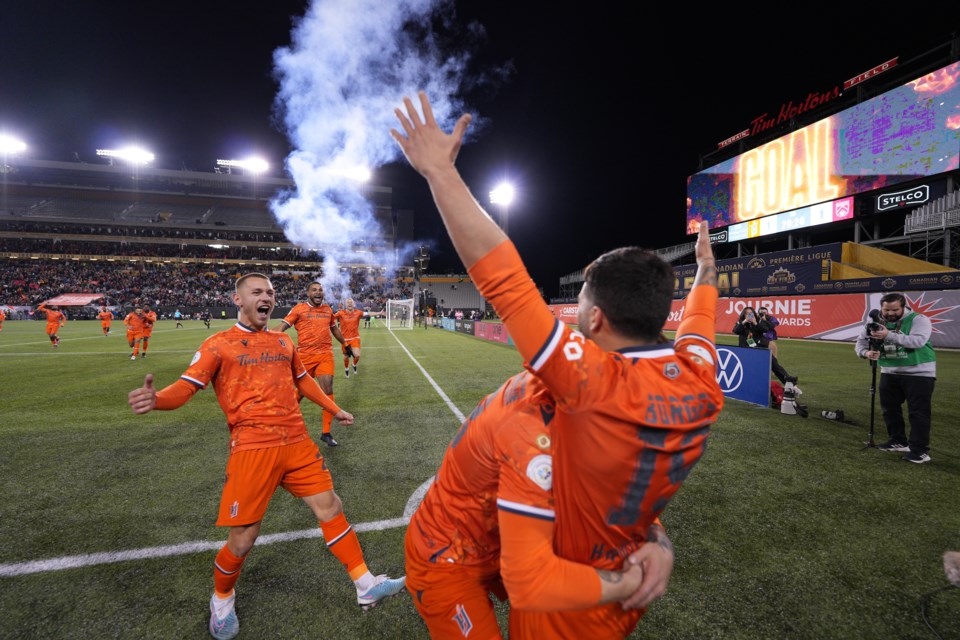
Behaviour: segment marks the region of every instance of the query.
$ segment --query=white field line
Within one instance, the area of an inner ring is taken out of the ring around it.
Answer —
[[[122,551],[102,552],[23,562],[0,564],[0,577],[10,577],[122,562],[183,555],[218,550],[223,546],[224,540],[211,541],[195,541],[178,544]],[[417,488],[407,501],[401,517],[351,525],[358,532],[383,530],[406,526],[435,478],[431,477]],[[322,531],[318,528],[259,536],[257,546],[302,539],[322,537]],[[466,418],[433,379],[398,339],[398,343],[420,370],[461,423]]]

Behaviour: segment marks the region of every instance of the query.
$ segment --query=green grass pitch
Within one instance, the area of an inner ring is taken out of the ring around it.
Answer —
[[[804,419],[729,400],[709,440],[708,450],[662,517],[676,548],[675,570],[668,593],[650,609],[632,637],[666,639],[868,638],[923,639],[934,637],[921,614],[921,598],[947,584],[942,565],[942,552],[960,548],[960,354],[939,350],[930,465],[909,465],[896,455],[865,447],[870,417],[870,367],[854,355],[852,345],[780,340],[780,360],[798,376],[811,417]],[[130,360],[121,322],[104,338],[97,322],[68,322],[59,349],[50,348],[42,322],[4,322],[0,344],[0,638],[205,638],[214,555],[227,534],[213,525],[226,458],[227,430],[212,390],[201,392],[181,410],[134,416],[126,405],[126,394],[152,372],[159,388],[176,380],[205,336],[232,323],[216,320],[208,331],[200,321],[158,322],[146,359]],[[389,332],[380,323],[362,331],[363,349],[358,375],[345,379],[339,365],[333,388],[337,402],[357,417],[354,427],[333,427],[340,448],[323,448],[348,520],[357,527],[368,565],[376,573],[403,574],[404,512],[434,473],[462,415],[522,365],[515,349],[436,329]],[[406,593],[361,613],[349,578],[323,544],[308,508],[281,490],[274,497],[263,524],[261,541],[248,559],[237,587],[241,638],[426,638],[426,630]],[[922,603],[927,621],[944,638],[960,638],[960,589],[930,594]],[[818,418],[820,410],[840,408],[857,424],[847,425]],[[305,401],[304,411],[313,436],[319,435],[321,409]],[[875,441],[887,439],[876,399]],[[441,397],[413,359],[426,371],[450,402]],[[507,604],[497,607],[505,624]]]

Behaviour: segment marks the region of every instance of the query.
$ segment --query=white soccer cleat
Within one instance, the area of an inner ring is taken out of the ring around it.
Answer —
[[[395,579],[391,579],[385,575],[376,576],[374,586],[364,593],[357,596],[358,605],[364,610],[368,610],[374,607],[382,600],[397,594],[405,588],[405,576]]]

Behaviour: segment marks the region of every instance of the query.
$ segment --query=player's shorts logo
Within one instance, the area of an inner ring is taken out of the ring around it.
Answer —
[[[719,370],[717,374],[717,380],[724,394],[734,391],[742,384],[744,376],[744,368],[742,362],[731,350],[723,348],[718,348],[717,351]]]
[[[460,629],[461,633],[464,637],[467,637],[472,629],[472,622],[463,605],[458,603],[456,606],[456,614],[452,618],[456,623]]]
[[[238,501],[236,501],[231,505],[230,510],[230,518],[236,518],[238,515],[239,509],[239,505]]]

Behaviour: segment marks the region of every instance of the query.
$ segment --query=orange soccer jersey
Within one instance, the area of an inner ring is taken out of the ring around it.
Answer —
[[[111,311],[103,311],[97,314],[97,318],[101,320],[102,327],[106,328],[110,326],[113,318]]]
[[[705,450],[710,425],[715,421],[725,400],[716,379],[714,335],[715,287],[696,287],[687,300],[685,316],[673,344],[655,344],[606,352],[555,318],[543,302],[511,243],[505,241],[469,269],[482,294],[494,304],[516,343],[528,369],[545,383],[556,403],[558,413],[553,423],[554,493],[557,517],[554,542],[558,556],[606,569],[620,569],[623,559],[644,543],[648,531]],[[622,637],[631,631],[641,614],[612,604],[581,612],[536,613],[511,610],[511,636],[526,637],[528,633],[540,628],[542,637]]]
[[[144,324],[144,318],[133,312],[132,312],[127,315],[123,321],[127,328],[127,333],[129,337],[138,338],[142,336]]]
[[[62,322],[65,322],[66,318],[64,314],[58,310],[50,310],[41,305],[38,310],[46,314],[46,333],[51,335],[56,334]]]
[[[239,323],[232,328],[209,337],[195,354],[189,367],[181,377],[195,392],[213,382],[218,401],[226,417],[231,436],[230,452],[279,446],[295,443],[307,438],[307,429],[299,406],[296,381],[307,374],[295,350],[292,339],[281,332],[255,331]],[[168,408],[162,405],[158,396],[158,408]]]
[[[286,324],[295,328],[297,332],[297,350],[302,354],[312,354],[324,352],[332,353],[332,340],[331,327],[337,326],[332,308],[326,304],[315,306],[308,302],[296,304],[283,319]]]
[[[499,390],[482,400],[453,438],[434,481],[408,526],[405,546],[407,585],[432,637],[499,637],[499,630],[489,593],[504,597],[507,588],[511,602],[535,608],[582,607],[593,605],[600,597],[600,581],[593,569],[557,559],[552,552],[553,501],[551,496],[552,472],[550,425],[555,413],[552,401],[541,381],[524,372],[509,379]]]
[[[142,337],[148,338],[152,336],[152,331],[157,320],[157,314],[152,311],[144,314],[142,325],[143,325],[142,332]]]
[[[345,341],[349,341],[358,340],[360,336],[359,331],[359,323],[365,313],[357,308],[352,311],[342,309],[335,314],[335,319],[339,321],[339,326]]]

